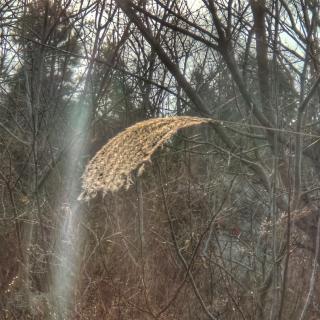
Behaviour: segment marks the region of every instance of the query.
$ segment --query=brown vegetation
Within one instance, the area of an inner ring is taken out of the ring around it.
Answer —
[[[0,0],[0,320],[62,320],[66,319],[163,320],[217,319],[222,320],[298,320],[319,319],[320,207],[320,111],[319,0],[218,1],[134,0],[36,0],[32,1]],[[82,198],[90,201],[77,201],[82,191]]]

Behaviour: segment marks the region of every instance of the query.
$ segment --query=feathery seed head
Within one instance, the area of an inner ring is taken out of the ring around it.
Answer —
[[[212,122],[211,119],[183,116],[178,117],[156,118],[140,122],[126,129],[107,142],[88,164],[83,177],[83,192],[79,198],[80,199],[88,200],[94,197],[100,190],[104,195],[108,192],[115,192],[124,187],[128,189],[132,182],[132,174],[137,171],[139,176],[142,174],[146,162],[151,161],[152,154],[176,133],[180,129],[207,123]]]

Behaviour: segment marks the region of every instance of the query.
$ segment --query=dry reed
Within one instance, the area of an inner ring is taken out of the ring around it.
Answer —
[[[124,187],[127,188],[132,184],[132,177],[135,172],[139,175],[143,173],[145,162],[151,162],[151,157],[155,151],[167,141],[180,129],[207,123],[213,120],[204,118],[182,116],[178,117],[156,118],[140,122],[126,129],[107,142],[88,164],[83,177],[83,192],[80,197],[80,199],[88,200],[96,196],[99,191],[104,194],[117,191]]]

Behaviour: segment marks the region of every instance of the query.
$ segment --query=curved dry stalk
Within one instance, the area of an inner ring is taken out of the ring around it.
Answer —
[[[140,122],[128,128],[114,137],[106,144],[102,148],[87,165],[83,178],[83,192],[79,198],[86,200],[95,197],[98,192],[105,194],[109,192],[115,192],[124,187],[127,188],[132,184],[132,173],[137,172],[140,176],[144,169],[145,162],[151,162],[151,157],[157,149],[167,141],[180,129],[212,122],[212,119],[183,116],[178,117],[156,118]]]

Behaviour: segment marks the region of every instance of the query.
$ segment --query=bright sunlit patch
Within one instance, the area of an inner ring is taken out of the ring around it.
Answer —
[[[55,251],[51,294],[52,304],[51,319],[70,319],[70,312],[72,308],[76,283],[79,272],[81,246],[84,236],[80,227],[82,216],[82,208],[76,200],[79,192],[79,178],[83,165],[81,159],[87,144],[87,137],[86,135],[89,118],[88,106],[84,103],[72,113],[70,121],[71,125],[70,133],[70,137],[65,137],[74,141],[67,160],[65,164],[65,171],[67,176],[65,178],[66,183],[61,194],[61,200],[58,211],[61,218],[59,229],[57,233]]]

